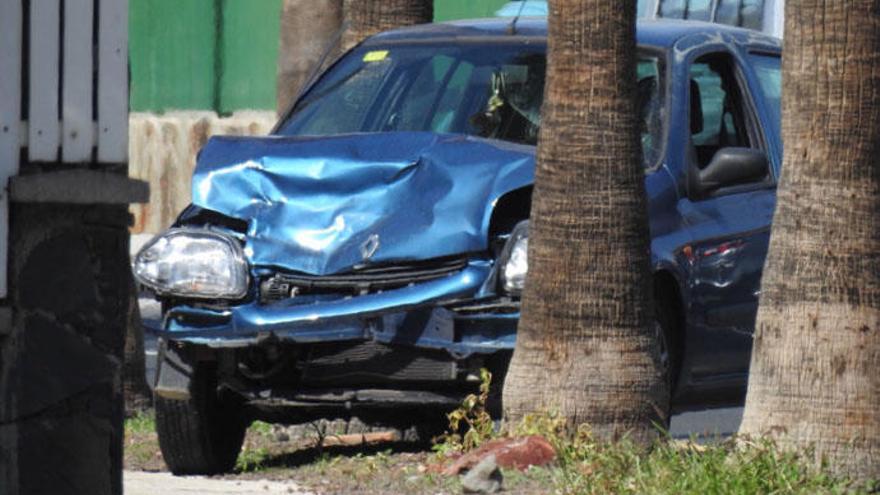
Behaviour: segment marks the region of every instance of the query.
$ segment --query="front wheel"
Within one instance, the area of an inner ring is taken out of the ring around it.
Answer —
[[[221,401],[217,394],[215,374],[203,366],[194,369],[190,386],[190,397],[186,399],[170,399],[155,395],[156,426],[160,446],[166,465],[173,474],[216,474],[230,471],[234,466],[243,442],[246,426],[240,405],[229,401]]]

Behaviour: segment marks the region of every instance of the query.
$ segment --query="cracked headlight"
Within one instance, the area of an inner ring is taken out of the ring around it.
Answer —
[[[183,228],[169,230],[143,247],[136,256],[133,265],[133,271],[137,280],[160,295],[167,295],[206,299],[240,299],[248,293],[248,270],[239,241],[228,236],[202,229]]]
[[[529,222],[527,220],[517,224],[506,244],[499,259],[501,288],[505,292],[514,296],[521,296],[524,287],[528,268],[528,230]]]

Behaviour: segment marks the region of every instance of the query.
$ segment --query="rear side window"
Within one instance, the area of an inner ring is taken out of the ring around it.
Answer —
[[[777,142],[781,143],[781,96],[782,86],[781,61],[780,57],[771,55],[751,54],[749,58],[758,80],[770,122],[766,126],[766,131],[774,136]]]

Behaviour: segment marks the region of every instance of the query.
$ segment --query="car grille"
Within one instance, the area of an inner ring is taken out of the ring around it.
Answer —
[[[445,351],[383,345],[375,342],[364,342],[355,344],[346,343],[317,345],[312,348],[307,360],[302,363],[302,383],[310,386],[334,384],[355,385],[376,385],[402,381],[429,382],[455,380],[457,373],[456,364]]]
[[[460,271],[467,265],[468,259],[464,257],[447,258],[449,257],[407,263],[357,269],[347,273],[319,276],[302,274],[280,273],[263,280],[260,285],[260,301],[266,303],[309,294],[335,294],[360,295],[403,287],[444,277]]]

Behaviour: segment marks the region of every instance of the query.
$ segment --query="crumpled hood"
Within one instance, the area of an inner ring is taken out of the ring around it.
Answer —
[[[253,266],[273,267],[316,275],[344,272],[357,265],[435,258],[487,249],[487,233],[493,205],[502,194],[534,182],[534,147],[470,137],[419,132],[376,133],[323,137],[213,137],[201,151],[193,178],[193,204],[249,222],[245,253]]]

